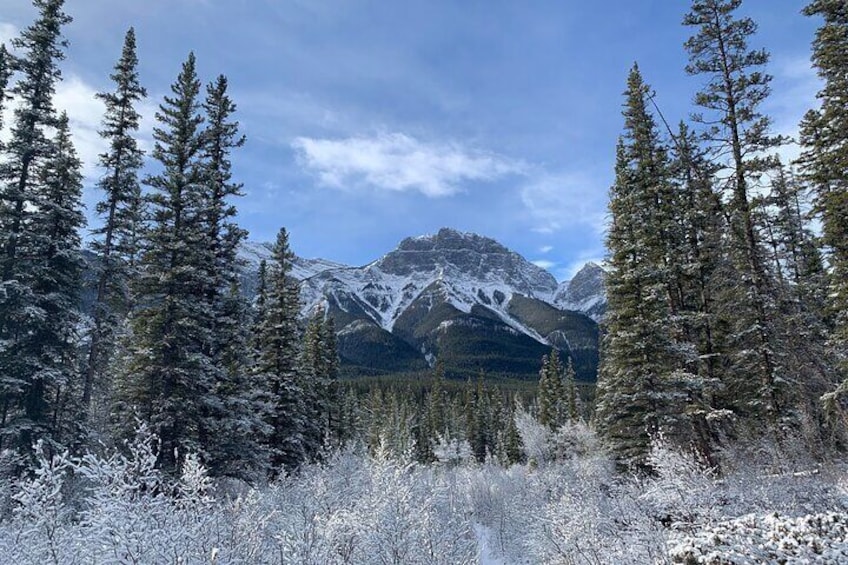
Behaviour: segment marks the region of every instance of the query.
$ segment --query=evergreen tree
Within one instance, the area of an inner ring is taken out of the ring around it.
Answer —
[[[668,255],[673,206],[670,164],[653,119],[646,106],[649,90],[635,65],[629,76],[625,111],[625,134],[618,144],[615,182],[611,190],[609,207],[612,219],[607,238],[609,272],[606,281],[608,308],[601,348],[596,415],[600,434],[622,463],[641,465],[649,450],[651,436],[670,423],[668,419],[678,417],[676,406],[680,392],[673,388],[670,377],[681,366],[669,325],[673,310],[669,292],[670,270],[668,266]]]
[[[426,427],[428,431],[428,438],[430,442],[435,442],[440,435],[447,436],[446,399],[446,395],[444,387],[445,381],[444,364],[441,359],[437,359],[433,370],[432,383],[426,399]]]
[[[825,399],[830,409],[842,411],[843,423],[848,422],[845,415],[848,395],[848,149],[848,100],[845,95],[848,89],[848,9],[841,0],[812,0],[803,11],[805,15],[822,17],[824,22],[817,32],[813,45],[812,61],[825,84],[817,97],[822,101],[819,110],[809,112],[802,123],[801,142],[804,149],[801,160],[803,174],[813,189],[814,209],[822,220],[822,239],[829,268],[829,290],[827,294],[828,309],[832,319],[831,343],[840,363],[842,382]]]
[[[210,316],[204,296],[210,284],[206,268],[207,245],[203,212],[206,201],[203,154],[205,140],[202,134],[199,96],[200,84],[196,76],[194,55],[190,54],[171,90],[174,96],[165,98],[156,115],[159,126],[154,129],[155,146],[152,155],[162,168],[159,174],[148,177],[145,182],[153,191],[149,198],[153,223],[145,235],[139,274],[134,283],[137,305],[131,320],[133,335],[129,345],[129,361],[120,397],[122,411],[130,415],[134,410],[162,439],[158,465],[169,473],[177,470],[179,456],[193,451],[203,455],[211,431],[204,418],[217,401],[214,397],[213,366],[207,347],[212,340]]]
[[[6,103],[10,97],[7,91],[9,80],[12,74],[13,58],[6,48],[5,44],[0,44],[0,131],[2,131],[4,123],[3,118]],[[3,150],[3,144],[0,140],[0,150]]]
[[[30,243],[21,249],[34,250],[33,292],[36,306],[44,317],[29,337],[38,358],[37,371],[25,405],[25,412],[33,424],[44,426],[49,437],[67,447],[78,447],[72,444],[77,438],[78,412],[76,397],[79,393],[78,335],[77,328],[80,322],[79,304],[83,263],[79,233],[85,222],[82,212],[82,182],[81,165],[71,140],[67,115],[63,113],[59,118],[53,144],[54,152],[39,171],[39,180],[28,232],[24,237]]]
[[[729,414],[721,409],[720,395],[727,362],[726,326],[716,307],[717,282],[726,274],[726,262],[722,251],[726,224],[722,202],[713,189],[714,166],[709,163],[694,134],[685,123],[681,123],[676,136],[672,165],[677,205],[678,239],[668,253],[676,267],[672,286],[678,297],[679,308],[671,321],[680,358],[679,385],[687,394],[686,405],[682,408],[688,416],[690,429],[679,429],[681,443],[694,443],[701,455],[712,462],[712,452],[723,425],[727,424]]]
[[[265,451],[260,442],[267,428],[262,418],[262,391],[250,376],[248,304],[240,291],[240,278],[238,249],[248,234],[234,222],[238,211],[232,199],[242,195],[241,184],[233,182],[231,159],[233,151],[243,146],[245,139],[239,133],[239,123],[233,120],[236,106],[228,95],[228,82],[225,76],[220,76],[206,88],[207,95],[203,105],[206,126],[203,132],[202,167],[202,197],[200,201],[199,220],[205,254],[201,257],[206,289],[197,299],[205,302],[208,340],[204,345],[204,353],[210,359],[209,376],[212,382],[213,402],[207,408],[203,418],[211,432],[207,441],[209,456],[208,463],[211,473],[250,478],[260,476],[266,467]]]
[[[696,103],[710,114],[695,114],[694,120],[706,126],[703,137],[721,164],[729,156],[723,189],[730,194],[728,208],[731,258],[739,280],[736,292],[727,295],[728,307],[732,304],[734,325],[732,336],[733,358],[729,373],[736,380],[729,384],[733,395],[741,401],[739,408],[748,412],[752,424],[762,417],[767,422],[774,423],[785,404],[784,370],[775,354],[780,345],[774,322],[777,317],[774,301],[774,285],[764,257],[761,239],[752,208],[751,191],[764,172],[774,167],[775,159],[768,152],[783,143],[783,138],[769,135],[770,119],[758,109],[769,94],[771,76],[761,70],[770,58],[765,50],[749,50],[748,40],[756,31],[756,24],[749,18],[736,18],[734,14],[742,0],[695,0],[684,21],[685,25],[695,27],[697,32],[685,43],[691,60],[686,70],[691,75],[705,75],[707,83],[696,96]]]
[[[147,96],[138,79],[135,32],[132,27],[126,33],[121,56],[111,77],[115,85],[115,91],[100,93],[96,96],[105,103],[106,108],[100,136],[108,145],[108,151],[100,156],[99,163],[103,173],[98,185],[105,197],[97,204],[96,210],[104,224],[92,232],[93,239],[91,247],[98,257],[97,293],[93,309],[93,322],[83,388],[82,402],[84,409],[89,409],[95,387],[104,392],[108,385],[104,380],[121,331],[121,327],[130,309],[129,285],[134,273],[132,268],[137,250],[136,235],[142,222],[138,173],[143,163],[143,154],[136,139],[140,118],[135,106]]]
[[[0,341],[0,449],[12,447],[27,453],[36,439],[61,440],[54,435],[61,403],[54,394],[67,391],[72,363],[72,336],[68,335],[75,305],[74,236],[70,232],[80,227],[79,202],[76,198],[78,169],[67,132],[67,120],[56,116],[52,99],[61,76],[58,64],[64,57],[66,43],[61,34],[62,27],[72,20],[62,10],[63,0],[34,0],[40,16],[11,43],[21,53],[12,66],[22,75],[10,92],[20,101],[13,115],[11,134],[0,169]],[[9,76],[8,52],[3,55],[3,79]],[[46,272],[49,265],[68,269],[61,272]],[[58,132],[56,140],[46,137],[51,127]]]
[[[551,354],[543,357],[538,388],[539,422],[553,430],[558,429],[565,421],[565,413],[567,409],[566,393],[563,378],[563,372],[557,350],[552,348]]]
[[[311,455],[317,454],[326,438],[338,443],[340,437],[338,408],[339,402],[337,380],[338,359],[336,350],[334,326],[331,319],[325,315],[323,308],[319,308],[311,318],[304,333],[301,357],[302,383],[308,410],[307,423],[309,429],[306,435],[309,444],[308,451]]]
[[[572,357],[569,357],[564,374],[564,395],[566,406],[565,414],[569,422],[577,422],[580,418],[579,402],[575,380],[576,374],[573,365]]]
[[[476,382],[472,387],[469,396],[470,404],[467,408],[470,415],[467,433],[467,438],[473,454],[478,462],[485,462],[487,455],[494,452],[495,442],[492,419],[493,412],[492,407],[492,400],[486,388],[482,371]]]
[[[266,288],[260,298],[263,302],[257,327],[255,341],[257,349],[257,358],[253,368],[254,379],[264,383],[270,411],[267,420],[271,430],[267,440],[272,452],[271,462],[274,469],[295,469],[307,458],[307,443],[304,433],[307,428],[307,410],[299,367],[299,350],[300,338],[298,330],[299,298],[298,286],[290,274],[294,254],[290,251],[287,232],[284,227],[278,234],[273,253],[275,264],[267,275]]]

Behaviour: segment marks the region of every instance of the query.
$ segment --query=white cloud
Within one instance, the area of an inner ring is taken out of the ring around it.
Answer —
[[[100,137],[98,132],[105,109],[104,104],[95,96],[99,89],[84,81],[81,77],[69,73],[58,83],[53,101],[56,112],[67,112],[74,146],[83,165],[83,176],[91,182],[99,177],[98,156],[107,149],[107,145]],[[137,109],[142,116],[139,139],[142,147],[147,150],[151,145],[150,140],[153,124],[154,106],[148,99],[142,102]],[[18,99],[13,99],[4,115],[4,128],[0,135],[0,139],[8,141],[13,118],[13,110],[19,103]],[[0,24],[0,34],[2,34],[2,24]]]
[[[298,151],[301,164],[317,174],[321,183],[334,188],[349,188],[363,185],[388,191],[417,191],[429,197],[449,196],[460,191],[462,183],[469,181],[490,181],[509,174],[520,173],[523,168],[521,164],[496,154],[468,149],[456,143],[426,143],[402,133],[382,133],[371,137],[354,137],[340,140],[299,137],[291,145]]]
[[[532,263],[537,266],[543,269],[550,269],[556,265],[556,263],[549,260],[539,259],[537,260],[533,260]]]
[[[544,245],[546,246],[542,246],[539,250],[540,253],[545,254],[550,253],[554,248],[553,246],[549,245]]]
[[[6,22],[0,22],[0,44],[5,44],[7,49],[11,49],[10,40],[18,36],[18,31],[17,27],[10,23]]]
[[[789,137],[797,142],[800,122],[807,111],[819,106],[816,96],[822,84],[810,62],[809,55],[804,55],[775,62],[774,82],[772,94],[766,103],[764,109],[774,120],[774,132]],[[800,148],[796,142],[780,148],[779,154],[786,164],[800,156]]]
[[[95,97],[97,90],[77,76],[70,75],[57,85],[56,94],[54,101],[57,110],[67,112],[72,132],[74,145],[83,164],[83,173],[86,178],[94,178],[97,173],[96,167],[98,155],[106,150],[106,145],[100,137],[98,131],[105,108],[102,102]]]
[[[564,173],[555,175],[543,174],[531,179],[521,190],[521,199],[529,213],[534,224],[533,230],[540,233],[554,233],[566,226],[578,224],[587,225],[598,233],[602,233],[605,227],[607,190],[599,187],[597,182],[584,175]]]

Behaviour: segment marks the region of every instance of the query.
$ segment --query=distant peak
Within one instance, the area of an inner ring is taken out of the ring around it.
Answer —
[[[508,249],[493,239],[469,232],[464,232],[451,228],[443,227],[437,233],[406,238],[398,246],[399,251],[425,251],[472,250],[485,253],[509,253]]]
[[[603,272],[605,271],[603,267],[597,263],[592,261],[588,261],[581,267],[580,271],[586,270],[587,271],[599,271]]]

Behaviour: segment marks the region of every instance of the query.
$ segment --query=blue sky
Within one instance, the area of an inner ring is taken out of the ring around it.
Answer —
[[[255,240],[271,240],[280,226],[288,227],[296,253],[357,265],[376,259],[406,236],[431,233],[444,226],[491,236],[547,268],[561,280],[586,260],[603,258],[603,231],[616,139],[621,130],[621,95],[629,68],[637,60],[668,118],[675,124],[692,110],[691,99],[703,79],[686,77],[683,43],[692,31],[679,24],[690,2],[666,0],[546,1],[450,0],[72,0],[65,9],[76,19],[65,31],[70,43],[58,104],[68,110],[90,185],[99,175],[93,161],[101,146],[96,134],[102,108],[92,94],[111,87],[108,78],[129,25],[137,29],[141,80],[149,90],[142,136],[148,148],[154,112],[190,49],[195,51],[202,81],[227,74],[247,144],[234,158],[235,174],[248,195],[238,201],[241,222]],[[809,45],[818,22],[800,15],[803,0],[746,0],[740,12],[756,19],[761,29],[751,45],[771,50],[774,93],[766,107],[780,133],[794,134],[801,115],[815,104],[816,78],[809,64]],[[35,12],[27,0],[0,0],[0,41],[30,22]],[[91,210],[98,196],[90,189],[85,196]]]

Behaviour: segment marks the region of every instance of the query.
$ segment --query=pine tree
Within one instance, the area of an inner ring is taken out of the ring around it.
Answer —
[[[473,390],[472,403],[470,407],[471,417],[468,433],[468,440],[473,454],[478,462],[485,462],[487,455],[494,451],[494,436],[492,428],[492,412],[491,399],[485,386],[484,377],[481,371]]]
[[[828,310],[832,318],[831,343],[839,361],[842,381],[824,400],[832,412],[841,412],[844,423],[848,422],[846,407],[848,395],[848,149],[848,101],[845,94],[848,89],[848,13],[844,2],[837,0],[812,0],[803,11],[805,15],[822,17],[824,22],[817,32],[813,45],[812,61],[825,84],[818,95],[822,107],[808,113],[802,124],[801,141],[804,151],[801,159],[802,173],[813,189],[813,208],[822,220],[822,239],[829,268]]]
[[[569,356],[564,375],[564,387],[566,415],[568,420],[572,423],[579,421],[581,417],[580,416],[579,402],[575,380],[576,374],[573,365],[573,360]]]
[[[64,439],[65,446],[76,439],[79,412],[76,400],[80,391],[77,328],[80,322],[79,302],[82,282],[83,265],[80,234],[85,222],[82,212],[82,182],[81,165],[71,140],[68,118],[64,112],[59,118],[53,143],[54,151],[43,169],[39,170],[40,184],[39,197],[31,219],[31,231],[38,264],[33,287],[39,308],[46,318],[32,338],[40,351],[40,365],[36,380],[44,391],[43,398],[31,397],[35,405],[41,404],[51,412],[42,414],[40,418],[33,416],[32,421],[47,420],[54,439]]]
[[[152,155],[161,167],[161,172],[144,180],[154,190],[149,199],[153,223],[145,235],[139,274],[134,283],[137,305],[131,319],[133,335],[129,348],[129,359],[119,400],[121,411],[131,415],[134,410],[162,439],[158,465],[169,473],[177,470],[179,457],[189,452],[203,453],[211,432],[204,419],[214,402],[213,363],[206,348],[210,342],[210,313],[203,298],[209,286],[204,217],[205,194],[203,152],[205,140],[202,134],[199,96],[200,86],[195,70],[195,56],[191,53],[171,89],[174,97],[165,97],[156,115],[159,126],[154,129],[155,146]]]
[[[104,193],[104,199],[98,202],[96,209],[104,224],[92,232],[93,239],[91,247],[98,257],[97,293],[93,309],[93,322],[82,396],[83,409],[89,409],[95,387],[106,395],[107,384],[104,380],[121,332],[121,327],[130,309],[129,285],[134,273],[132,267],[137,252],[136,235],[142,222],[140,201],[141,197],[138,173],[143,163],[143,154],[136,139],[140,118],[135,106],[147,96],[138,79],[135,32],[131,27],[126,33],[121,56],[111,77],[115,85],[115,91],[100,93],[96,96],[105,103],[106,109],[100,135],[108,144],[108,151],[101,155],[99,162],[103,175],[97,185]]]
[[[705,75],[707,83],[696,96],[696,103],[710,114],[696,114],[693,119],[706,127],[702,138],[709,144],[717,162],[723,162],[725,156],[729,157],[725,172],[726,184],[722,188],[730,194],[728,207],[731,257],[740,283],[735,292],[727,296],[728,306],[734,310],[733,357],[729,373],[735,376],[735,382],[731,383],[731,393],[739,399],[752,424],[774,423],[787,403],[782,385],[785,375],[775,354],[779,346],[775,325],[774,285],[766,263],[751,201],[751,191],[764,172],[774,167],[776,160],[767,153],[785,142],[781,137],[769,135],[770,121],[758,108],[769,95],[771,76],[761,70],[770,58],[765,50],[749,50],[747,41],[756,31],[756,24],[749,18],[736,18],[734,14],[742,0],[695,0],[684,21],[685,25],[695,27],[697,32],[685,43],[691,60],[686,70],[691,75]]]
[[[205,441],[210,474],[236,476],[249,479],[263,475],[267,463],[266,453],[260,442],[267,429],[262,417],[262,391],[251,377],[250,357],[248,353],[249,305],[240,290],[240,276],[238,250],[248,233],[235,223],[237,210],[233,199],[242,195],[242,185],[233,181],[231,158],[233,152],[244,145],[245,139],[239,132],[239,123],[233,119],[237,107],[228,95],[228,82],[223,75],[207,86],[203,107],[206,127],[202,133],[202,193],[198,211],[203,251],[200,267],[204,274],[205,290],[196,299],[205,303],[208,339],[202,349],[209,362],[207,378],[211,380],[213,402],[206,406],[203,416],[204,426],[211,431]]]
[[[48,397],[60,387],[66,392],[71,349],[66,331],[72,313],[67,302],[74,291],[72,261],[73,235],[63,240],[68,226],[78,227],[78,202],[74,202],[75,181],[70,137],[66,136],[67,122],[56,115],[52,99],[61,76],[58,64],[64,57],[66,43],[61,34],[62,27],[72,19],[62,11],[63,0],[34,0],[40,16],[11,43],[22,54],[9,66],[7,52],[3,58],[3,79],[8,79],[10,66],[22,75],[10,92],[20,101],[13,114],[11,134],[0,169],[0,331],[0,449],[12,447],[27,453],[36,439],[43,437],[57,441],[51,434],[59,417],[56,397]],[[45,267],[52,262],[69,268],[66,272],[46,273]],[[51,128],[59,131],[56,140],[46,137]],[[58,202],[50,202],[50,196],[58,196]],[[55,296],[44,294],[54,290],[59,293]]]
[[[723,203],[713,189],[714,166],[708,160],[695,135],[682,121],[676,134],[672,165],[677,205],[678,239],[669,252],[675,267],[673,288],[678,295],[679,307],[672,322],[681,369],[677,374],[679,386],[688,395],[682,408],[689,417],[689,429],[678,429],[681,444],[694,444],[702,456],[713,462],[712,453],[723,426],[727,425],[729,413],[722,411],[719,397],[727,363],[726,325],[720,316],[716,305],[717,283],[726,274],[723,244],[726,224]]]
[[[257,358],[253,368],[253,377],[265,384],[270,411],[267,420],[271,430],[267,440],[272,453],[272,467],[276,470],[297,468],[308,456],[305,436],[307,411],[299,368],[299,350],[300,338],[298,330],[299,298],[298,286],[290,274],[294,254],[290,251],[287,232],[284,227],[278,234],[273,253],[275,264],[267,275],[262,308],[256,331]]]
[[[5,44],[0,44],[0,131],[2,131],[4,123],[3,118],[5,106],[10,97],[7,91],[9,80],[12,74],[13,58],[6,48]],[[0,140],[0,150],[3,150],[3,144]]]
[[[426,426],[428,433],[427,435],[430,442],[436,442],[439,436],[445,436],[447,431],[446,405],[446,395],[444,387],[445,379],[444,364],[441,359],[437,359],[433,370],[432,379],[432,383],[426,399]]]
[[[612,220],[607,237],[609,271],[606,280],[608,308],[601,348],[596,416],[600,435],[622,463],[642,466],[650,445],[650,437],[679,416],[677,406],[679,393],[669,378],[681,367],[669,321],[674,310],[669,296],[670,270],[668,265],[674,203],[669,158],[660,141],[656,125],[647,108],[648,88],[635,65],[628,78],[625,109],[625,133],[617,148],[616,179],[611,191],[609,204]]]
[[[539,422],[553,430],[557,429],[565,422],[566,400],[566,392],[564,387],[563,372],[557,350],[553,349],[550,354],[543,357],[538,388]]]

